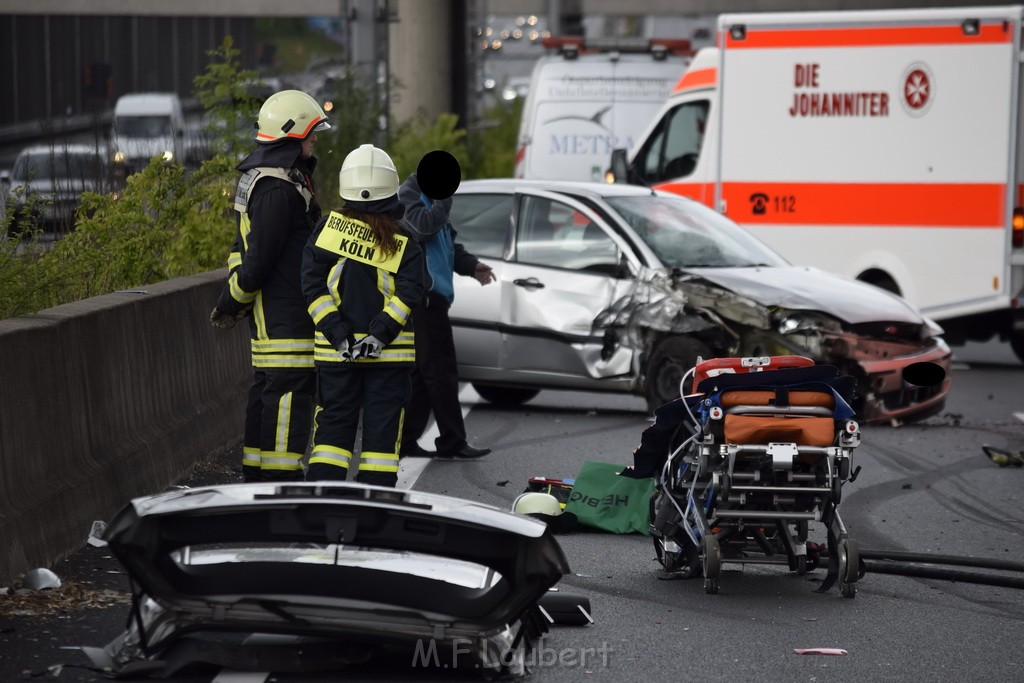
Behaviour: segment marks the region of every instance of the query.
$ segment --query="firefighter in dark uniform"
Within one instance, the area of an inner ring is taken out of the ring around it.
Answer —
[[[411,388],[409,374],[415,362],[414,334],[409,320],[412,307],[420,302],[423,292],[423,256],[417,241],[409,236],[401,222],[404,210],[398,198],[399,177],[391,158],[381,149],[366,143],[347,155],[339,174],[340,195],[345,201],[344,207],[321,221],[306,247],[302,267],[302,285],[310,314],[316,326],[315,357],[318,381],[315,429],[306,480],[346,480],[353,456],[357,427],[362,413],[362,440],[356,482],[383,486],[396,486],[403,419]]]
[[[303,249],[322,213],[314,197],[312,175],[317,159],[311,154],[316,132],[330,128],[326,114],[310,95],[296,90],[284,90],[269,97],[262,106],[256,126],[257,149],[236,167],[243,173],[236,190],[235,205],[238,229],[228,261],[229,279],[210,317],[213,326],[230,329],[240,318],[250,315],[251,350],[254,373],[247,404],[243,448],[243,473],[244,481],[303,480],[303,460],[309,441],[315,385],[313,353],[314,331],[301,289],[301,265]]]

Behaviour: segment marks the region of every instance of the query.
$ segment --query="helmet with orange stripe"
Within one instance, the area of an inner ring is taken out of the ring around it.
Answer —
[[[272,143],[286,139],[303,140],[316,131],[326,130],[330,128],[326,114],[313,97],[299,90],[283,90],[272,95],[262,104],[256,124],[256,142],[261,143]]]

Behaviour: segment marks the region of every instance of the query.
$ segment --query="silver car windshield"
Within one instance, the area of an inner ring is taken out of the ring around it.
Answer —
[[[719,267],[784,266],[789,265],[783,258],[727,218],[700,204],[676,198],[646,195],[623,197],[606,197],[605,201],[617,211],[667,267]]]

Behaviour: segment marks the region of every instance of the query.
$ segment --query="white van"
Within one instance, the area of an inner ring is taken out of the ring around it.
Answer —
[[[113,162],[123,167],[129,174],[139,171],[147,165],[152,157],[159,156],[168,162],[183,163],[185,147],[185,122],[180,98],[174,93],[132,93],[121,96],[115,104],[113,122]]]
[[[689,40],[585,41],[580,38],[549,38],[544,41],[545,48],[558,48],[559,53],[541,57],[535,65],[520,124],[514,176],[519,178],[591,181],[602,179],[611,151],[617,147],[630,148],[661,107],[685,69],[691,52]]]

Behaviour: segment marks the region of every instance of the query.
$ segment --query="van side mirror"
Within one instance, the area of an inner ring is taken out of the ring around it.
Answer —
[[[610,167],[610,175],[609,182],[618,183],[629,183],[628,172],[628,165],[627,150],[623,148],[616,148],[611,152]]]

